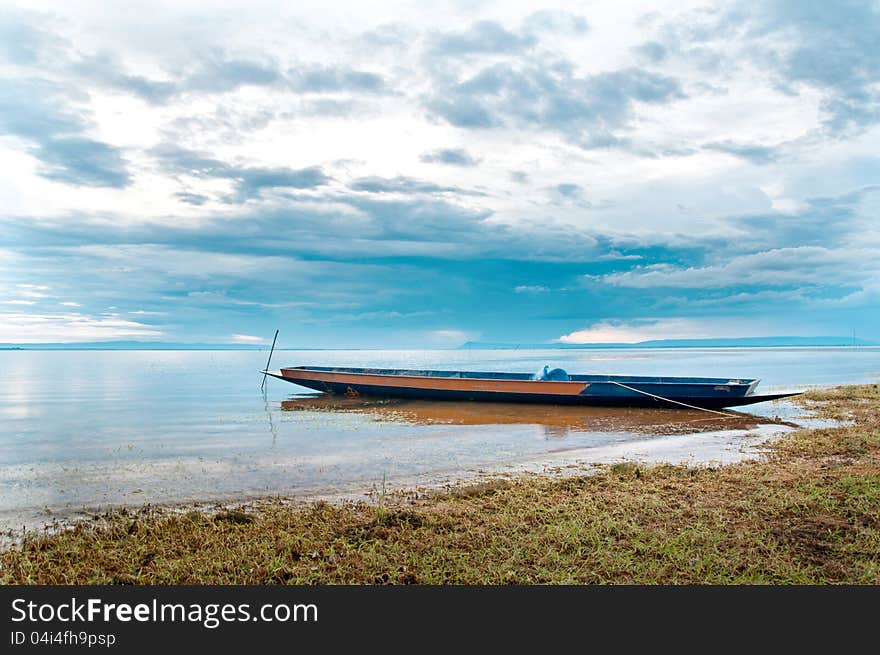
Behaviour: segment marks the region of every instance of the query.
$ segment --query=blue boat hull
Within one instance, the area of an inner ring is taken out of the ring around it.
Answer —
[[[684,405],[708,409],[743,406],[796,395],[792,393],[757,395],[751,393],[757,380],[730,380],[707,378],[658,378],[619,376],[571,376],[569,381],[552,388],[543,382],[534,382],[525,374],[429,371],[396,371],[376,369],[352,369],[313,367],[283,368],[280,374],[266,372],[274,377],[314,390],[339,395],[441,400],[593,406],[680,408]],[[497,389],[453,388],[457,386],[466,387],[475,380],[491,387],[495,380]],[[535,389],[535,392],[503,390],[505,381],[521,388]],[[430,388],[429,383],[446,379],[446,388]],[[555,388],[563,389],[565,393],[552,393]],[[402,384],[404,378],[410,381]]]

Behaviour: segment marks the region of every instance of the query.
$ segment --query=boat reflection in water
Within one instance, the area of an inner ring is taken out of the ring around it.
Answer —
[[[535,405],[512,403],[437,401],[410,399],[349,397],[326,394],[318,396],[295,397],[281,402],[282,411],[355,413],[369,416],[378,422],[410,423],[417,425],[535,425],[543,427],[546,438],[563,438],[572,433],[628,433],[662,435],[672,435],[725,430],[753,430],[760,425],[775,424],[797,428],[796,424],[767,417],[731,411],[709,413],[705,411],[684,409]]]

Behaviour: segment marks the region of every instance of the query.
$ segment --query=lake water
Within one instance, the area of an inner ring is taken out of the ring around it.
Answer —
[[[280,494],[298,496],[363,493],[386,482],[391,486],[441,483],[480,474],[624,459],[703,462],[735,460],[747,455],[752,444],[789,427],[773,421],[774,417],[801,422],[793,405],[783,402],[754,405],[741,418],[724,423],[687,410],[623,410],[482,405],[466,403],[316,401],[311,391],[270,377],[265,395],[259,391],[266,351],[0,351],[0,529],[21,528],[118,505],[237,499]],[[691,375],[763,378],[758,393],[880,380],[880,348],[784,348],[776,349],[637,349],[517,351],[275,351],[273,367],[309,364],[534,372],[548,364],[576,373]]]

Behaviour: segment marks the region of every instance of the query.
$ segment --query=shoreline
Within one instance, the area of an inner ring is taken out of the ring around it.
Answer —
[[[659,424],[636,424],[615,429],[627,439],[618,443],[587,447],[575,445],[473,467],[443,469],[412,475],[397,476],[387,481],[386,488],[398,495],[428,494],[471,484],[482,484],[486,479],[507,478],[525,474],[559,476],[589,474],[602,466],[628,462],[644,465],[664,463],[693,466],[719,466],[760,457],[762,445],[789,431],[809,426],[830,425],[834,423],[812,415],[803,407],[786,399],[773,402],[775,417],[736,413],[731,420],[714,418],[694,419],[691,411],[665,410],[673,420]],[[63,506],[23,508],[0,513],[0,551],[19,542],[28,533],[46,536],[74,528],[79,523],[96,523],[117,512],[135,513],[144,508],[171,515],[195,511],[221,511],[227,508],[257,507],[268,502],[282,502],[290,506],[321,502],[371,502],[381,481],[380,477],[370,482],[327,483],[304,489],[282,489],[272,493],[261,490],[230,492],[209,497],[200,496],[155,500],[122,500],[118,502],[71,504]],[[324,408],[324,411],[360,412],[370,410],[372,405]],[[400,417],[407,413],[396,406],[393,412]]]
[[[757,458],[717,467],[619,462],[578,469],[493,475],[440,488],[376,489],[372,498],[327,500],[270,498],[228,503],[196,503],[115,511],[54,534],[32,534],[0,554],[0,583],[266,584],[271,583],[535,583],[583,582],[736,583],[880,583],[880,456],[879,393],[877,384],[810,391],[800,402],[830,419],[848,424],[792,430],[760,446]]]

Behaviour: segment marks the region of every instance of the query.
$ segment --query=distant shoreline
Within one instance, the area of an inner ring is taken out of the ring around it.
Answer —
[[[831,336],[809,337],[781,336],[776,337],[711,338],[703,339],[672,339],[652,340],[630,343],[583,343],[517,344],[473,341],[463,344],[459,349],[511,349],[515,350],[552,349],[568,350],[589,349],[693,348],[768,348],[791,347],[870,347],[880,345],[874,342],[851,337]]]

